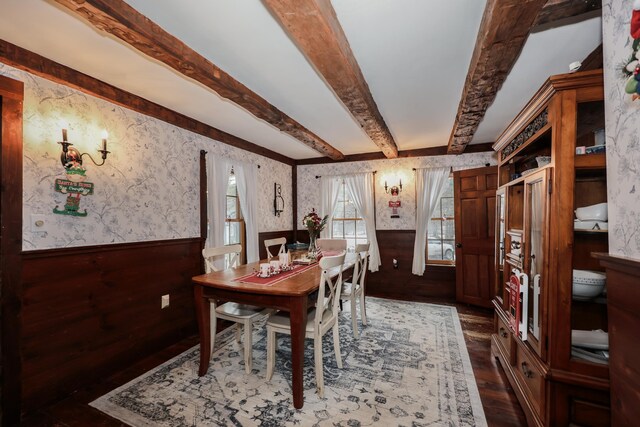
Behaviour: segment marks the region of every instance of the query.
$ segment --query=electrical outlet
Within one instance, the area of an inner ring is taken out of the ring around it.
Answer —
[[[168,294],[161,296],[161,309],[167,308],[170,304],[170,295]]]

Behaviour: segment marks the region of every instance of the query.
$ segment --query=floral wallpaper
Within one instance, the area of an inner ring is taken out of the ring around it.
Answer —
[[[640,259],[640,100],[633,101],[633,98],[625,93],[625,83],[627,79],[622,72],[622,68],[632,53],[632,39],[630,35],[630,22],[634,2],[626,0],[603,0],[603,44],[604,48],[607,168],[609,223],[609,250],[611,254]]]
[[[364,172],[377,171],[375,187],[376,195],[376,216],[377,230],[414,230],[416,209],[414,168],[435,167],[451,167],[455,170],[467,169],[484,166],[488,163],[492,165],[497,164],[497,156],[492,152],[470,154],[391,159],[298,166],[298,218],[302,218],[313,208],[320,210],[320,188],[316,175],[324,176]],[[403,187],[398,199],[402,204],[398,211],[400,218],[391,218],[391,209],[387,206],[392,197],[384,192],[384,184],[386,180],[389,187],[399,184],[401,179]]]
[[[41,78],[0,63],[0,74],[25,83],[24,121],[23,250],[30,250],[195,237],[199,236],[199,156],[202,149],[214,156],[221,156],[259,164],[260,206],[262,214],[259,220],[259,232],[292,229],[292,168],[288,165],[224,144]],[[55,178],[66,178],[60,159],[60,146],[56,142],[62,140],[61,129],[67,124],[69,141],[82,153],[87,152],[98,159],[102,128],[109,132],[108,143],[109,156],[104,166],[97,167],[85,156],[83,160],[88,181],[95,184],[94,194],[82,197],[79,208],[88,212],[86,218],[53,214],[53,207],[65,205],[66,196],[53,190]],[[282,184],[285,211],[279,218],[273,215],[273,182]],[[32,214],[44,221],[43,232],[32,232]]]

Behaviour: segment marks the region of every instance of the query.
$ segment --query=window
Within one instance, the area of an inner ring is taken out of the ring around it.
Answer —
[[[432,264],[447,264],[451,265],[455,264],[455,233],[454,210],[454,198],[453,179],[451,176],[446,184],[446,188],[428,225],[427,242],[427,263]]]
[[[239,198],[237,192],[236,179],[232,172],[229,178],[226,196],[226,214],[224,238],[224,245],[241,244],[243,249],[241,256],[240,263],[245,263],[245,226],[241,211]],[[229,255],[227,258],[227,264],[229,263]]]
[[[344,182],[343,181],[340,185],[335,209],[332,216],[332,223],[331,238],[343,239],[347,239],[347,248],[354,251],[356,244],[366,243],[367,239],[365,222],[360,215],[353,202]]]

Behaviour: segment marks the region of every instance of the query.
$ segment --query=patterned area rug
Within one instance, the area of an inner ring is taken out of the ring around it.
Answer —
[[[302,410],[294,410],[291,397],[290,342],[288,336],[279,335],[276,368],[272,380],[266,383],[266,333],[262,324],[254,329],[253,374],[245,374],[241,348],[234,338],[233,327],[219,333],[208,374],[198,378],[199,350],[197,346],[92,402],[92,406],[119,420],[134,426],[360,426],[372,425],[391,426],[487,426],[457,313],[455,307],[367,298],[368,326],[362,327],[359,339],[353,338],[348,303],[340,318],[340,330],[343,370],[336,366],[331,333],[325,335],[323,345],[325,389],[324,400],[318,397],[315,386],[312,339],[306,341],[304,374],[305,402]]]

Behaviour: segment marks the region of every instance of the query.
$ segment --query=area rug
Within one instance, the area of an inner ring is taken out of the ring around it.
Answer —
[[[312,340],[307,340],[305,350],[304,389],[305,404],[300,411],[293,407],[291,394],[290,341],[288,336],[279,334],[275,373],[271,381],[266,382],[266,329],[260,325],[254,331],[253,372],[245,375],[241,346],[235,340],[233,328],[229,328],[218,335],[208,374],[198,377],[199,347],[195,347],[92,402],[92,406],[117,419],[132,426],[396,426],[487,426],[457,313],[455,307],[367,298],[368,326],[360,325],[360,338],[353,338],[348,303],[340,319],[340,334],[343,369],[336,366],[331,333],[326,335],[323,343],[325,394],[322,399],[316,394]]]

